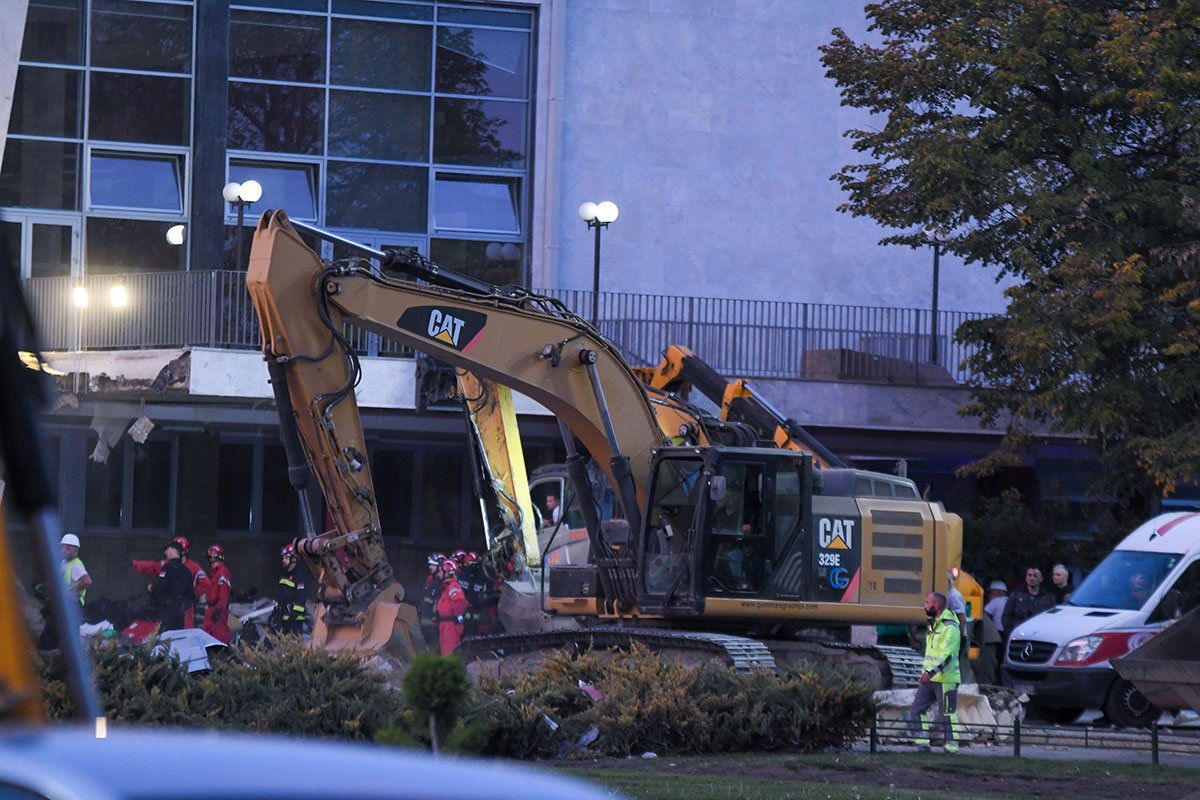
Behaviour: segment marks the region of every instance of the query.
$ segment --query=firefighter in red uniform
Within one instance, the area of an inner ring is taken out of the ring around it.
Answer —
[[[232,591],[231,574],[225,563],[225,555],[221,545],[211,545],[207,551],[211,574],[210,582],[211,588],[208,598],[208,606],[201,628],[220,641],[228,645],[232,639],[232,633],[228,625],[229,607]]]
[[[463,637],[464,625],[464,615],[468,608],[467,598],[456,577],[458,566],[452,559],[446,559],[441,563],[439,571],[442,582],[442,592],[438,600],[436,609],[439,622],[439,631],[440,653],[445,656],[453,652]]]
[[[203,607],[206,602],[207,595],[211,588],[211,584],[207,574],[199,564],[188,557],[189,543],[185,537],[177,536],[171,540],[181,545],[181,561],[192,576],[193,594],[196,607]],[[165,559],[159,561],[135,560],[131,562],[132,568],[138,573],[151,578],[157,578],[165,565]],[[184,617],[184,628],[190,628],[195,627],[192,605],[187,607]]]

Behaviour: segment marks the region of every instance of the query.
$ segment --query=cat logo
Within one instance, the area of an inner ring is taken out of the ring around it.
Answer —
[[[406,310],[397,322],[397,327],[464,353],[470,350],[482,337],[487,318],[485,314],[465,309],[450,309],[434,306],[417,306]]]
[[[453,347],[457,347],[463,326],[465,321],[437,308],[430,310],[427,332],[430,337],[443,342]]]
[[[853,548],[853,533],[857,521],[852,519],[834,519],[823,517],[818,520],[817,526],[818,530],[818,540],[821,548],[832,550],[849,550]]]

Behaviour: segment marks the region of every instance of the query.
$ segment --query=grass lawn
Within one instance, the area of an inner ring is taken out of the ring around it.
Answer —
[[[1180,800],[1200,790],[1200,770],[1090,761],[1075,762],[995,757],[927,755],[909,753],[875,754],[844,753],[808,755],[785,754],[616,760],[557,763],[555,769],[592,781],[634,800],[872,800],[883,797],[898,800],[962,800],[992,798],[1011,800],[1080,800],[1093,797],[1102,800],[1130,800],[1143,797],[1158,800]]]

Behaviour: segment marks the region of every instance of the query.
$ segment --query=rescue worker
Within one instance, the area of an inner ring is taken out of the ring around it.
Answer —
[[[194,605],[201,608],[205,606],[208,592],[211,587],[209,577],[201,565],[189,558],[190,543],[186,537],[177,536],[172,539],[180,545],[181,562],[188,570],[191,576]],[[135,560],[131,562],[132,568],[140,574],[153,578],[158,577],[166,561]],[[189,604],[185,617],[184,627],[190,628],[195,627],[193,605]]]
[[[440,564],[446,557],[443,553],[437,552],[427,556],[427,573],[422,590],[420,618],[422,622],[422,631],[427,641],[431,641],[437,634],[437,614],[436,607],[441,591]]]
[[[211,575],[210,581],[211,587],[207,610],[201,627],[207,633],[227,645],[231,643],[232,635],[228,622],[230,601],[232,592],[231,574],[225,562],[225,555],[221,545],[211,545],[207,551]]]
[[[279,633],[299,635],[303,633],[307,619],[307,595],[305,578],[299,568],[299,558],[292,543],[281,547],[281,559],[285,574],[279,580],[276,595],[276,608],[271,618],[271,628]]]
[[[941,593],[933,592],[927,596],[924,606],[928,622],[923,669],[912,705],[906,715],[919,750],[926,752],[930,749],[929,721],[924,715],[931,709],[935,709],[934,715],[945,753],[958,753],[957,689],[960,683],[959,658],[961,636],[957,616],[947,608],[947,597]]]
[[[160,632],[184,628],[185,612],[191,611],[193,598],[191,575],[182,562],[182,549],[179,541],[173,540],[164,549],[164,560],[156,581],[148,587],[157,607],[160,624]]]
[[[81,605],[85,604],[87,589],[93,582],[83,562],[79,557],[80,541],[74,533],[67,533],[60,539],[62,562],[62,577],[68,589]]]
[[[490,632],[488,609],[491,583],[485,574],[478,554],[471,552],[463,552],[461,560],[455,559],[461,566],[457,577],[460,587],[464,590],[468,603],[468,609],[465,615],[465,635],[473,635]]]
[[[464,615],[468,608],[467,598],[457,579],[458,566],[453,559],[444,559],[439,568],[439,575],[442,583],[441,594],[437,603],[437,612],[439,623],[439,632],[440,654],[446,656],[453,652],[463,637],[464,629]]]

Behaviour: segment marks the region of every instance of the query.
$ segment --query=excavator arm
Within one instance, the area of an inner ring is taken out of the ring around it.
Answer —
[[[743,379],[728,380],[688,348],[672,344],[665,351],[657,368],[640,368],[635,371],[647,386],[687,398],[693,389],[698,391],[721,409],[721,419],[727,423],[738,423],[748,426],[758,438],[769,441],[773,446],[812,454],[817,465],[823,468],[842,468],[848,465],[794,420],[786,417]]]
[[[319,562],[323,601],[333,620],[355,625],[370,604],[395,582],[382,549],[381,526],[354,390],[360,374],[360,365],[342,330],[345,321],[527,395],[549,409],[598,462],[617,491],[631,529],[637,529],[650,475],[652,448],[665,442],[645,389],[616,349],[560,303],[516,289],[501,291],[493,287],[451,288],[389,278],[365,266],[326,267],[282,211],[262,215],[254,239],[246,282],[262,327],[263,347],[287,429],[291,418],[304,456],[326,499],[335,529],[300,542],[302,551]],[[451,284],[447,272],[419,263],[421,277]],[[398,260],[384,266],[404,270],[407,264]]]

